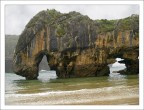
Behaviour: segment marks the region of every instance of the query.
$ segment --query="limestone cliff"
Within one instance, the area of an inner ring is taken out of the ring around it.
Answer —
[[[132,15],[131,17],[123,19],[111,21],[105,20],[99,20],[93,21],[87,16],[82,15],[77,12],[72,12],[64,14],[60,13],[55,10],[48,10],[40,12],[30,20],[30,21],[26,26],[19,39],[16,47],[14,56],[13,61],[14,72],[19,75],[26,77],[26,79],[37,79],[38,75],[38,67],[44,55],[46,55],[47,59],[49,65],[51,70],[55,70],[57,75],[59,78],[76,77],[97,76],[101,76],[108,75],[109,73],[108,63],[113,59],[117,57],[125,58],[126,62],[127,68],[131,68],[131,67],[138,59],[138,54],[139,44],[138,39],[139,41],[138,15]],[[130,61],[130,65],[127,61]]]

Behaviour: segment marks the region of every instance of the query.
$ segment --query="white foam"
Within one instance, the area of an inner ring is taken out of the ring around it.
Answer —
[[[49,82],[50,79],[56,79],[57,77],[56,72],[54,71],[50,71],[42,70],[44,71],[40,71],[38,79],[43,82]]]
[[[121,64],[121,63],[116,62],[112,64],[112,67],[126,67],[125,64]]]
[[[72,104],[86,103],[96,101],[109,101],[121,99],[132,98],[138,97],[138,90],[139,89],[126,86],[117,86],[113,87],[108,87],[93,89],[84,89],[72,91],[54,91],[42,93],[32,94],[17,94],[9,95],[9,98],[7,94],[6,97],[7,95],[6,100],[9,100],[7,101],[11,102],[24,105],[25,104],[31,104],[29,105],[35,104],[33,105],[38,104],[42,105],[47,104],[69,104],[74,103]]]
[[[123,88],[126,86],[118,86],[116,87],[107,87],[92,89],[84,89],[69,91],[53,91],[40,93],[30,94],[6,94],[6,97],[23,97],[36,96],[40,96],[51,95],[54,94],[52,95],[60,94],[58,95],[68,94],[72,94],[79,93],[77,94],[86,93],[97,93],[107,91],[109,91],[116,88],[118,89],[119,88]]]

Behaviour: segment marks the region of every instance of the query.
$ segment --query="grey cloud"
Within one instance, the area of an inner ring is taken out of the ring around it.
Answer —
[[[124,18],[131,15],[132,14],[139,14],[139,5],[6,5],[5,8],[5,30],[6,34],[19,34],[23,31],[25,26],[32,17],[40,11],[48,9],[55,9],[63,13],[67,13],[71,11],[77,11],[84,15],[88,15],[91,19],[117,19]]]

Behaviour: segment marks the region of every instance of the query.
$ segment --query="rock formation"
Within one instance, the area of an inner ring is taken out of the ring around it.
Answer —
[[[46,55],[49,66],[51,70],[55,70],[58,77],[61,78],[77,77],[98,76],[103,76],[109,74],[109,68],[107,65],[112,62],[114,58],[119,57],[124,58],[127,68],[127,70],[130,74],[132,68],[138,70],[139,42],[139,19],[138,15],[133,15],[127,18],[118,20],[110,20],[112,21],[104,20],[92,20],[87,16],[82,15],[77,12],[72,12],[64,14],[60,13],[55,10],[47,10],[40,12],[30,20],[30,21],[26,26],[19,39],[15,51],[13,61],[14,72],[19,75],[26,77],[26,79],[37,79],[38,75],[38,67],[44,55]],[[139,73],[136,71],[135,74]]]

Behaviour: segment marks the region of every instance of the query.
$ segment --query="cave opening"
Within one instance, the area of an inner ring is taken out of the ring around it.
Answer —
[[[119,63],[119,61],[123,61],[125,59],[119,58],[114,59],[116,60],[116,62],[110,65],[110,73],[115,73],[121,70],[122,70],[126,69],[126,66],[124,62],[123,63]]]
[[[42,81],[42,82],[46,82],[50,80],[51,79],[56,79],[57,78],[56,71],[55,70],[51,70],[49,66],[47,58],[49,56],[47,56],[43,54],[39,56],[41,56],[41,58],[38,64],[39,71],[38,72],[39,76],[38,74],[38,79]]]
[[[119,61],[124,61],[124,59],[120,58],[116,58],[116,60],[115,58],[116,62],[112,64],[110,64],[108,65],[110,70],[110,72],[109,77],[114,79],[118,79],[125,78],[125,75],[121,75],[119,72],[123,70],[126,71],[127,67],[126,69],[126,66],[124,62],[123,63],[119,63]]]

